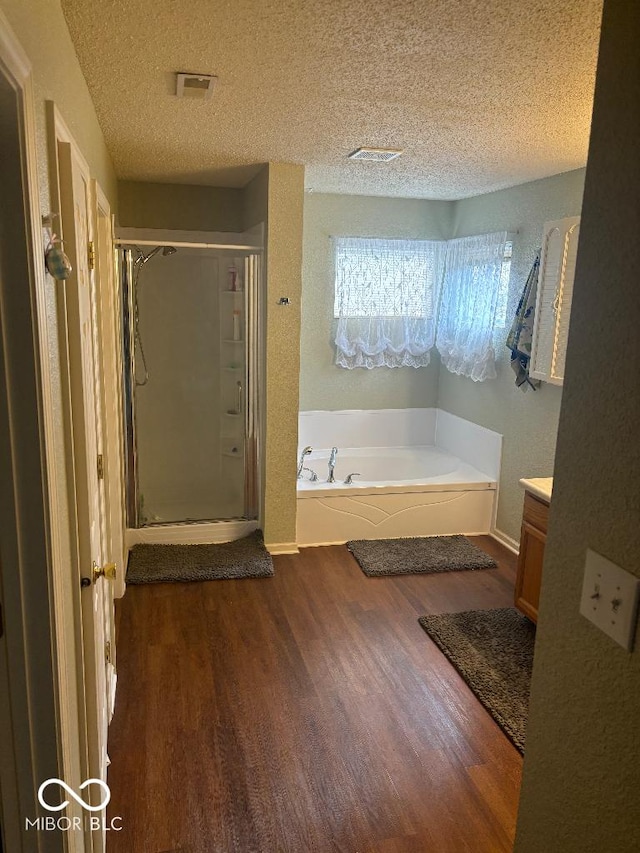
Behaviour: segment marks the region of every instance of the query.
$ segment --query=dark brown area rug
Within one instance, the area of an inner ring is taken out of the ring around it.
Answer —
[[[264,544],[262,532],[258,530],[243,538],[232,542],[215,544],[175,545],[140,544],[134,546],[129,557],[126,579],[127,584],[199,581],[222,579],[257,578],[272,576],[274,572],[272,559]]]
[[[420,624],[458,671],[469,687],[520,752],[524,754],[524,749],[535,638],[535,625],[513,608],[422,616],[419,620]]]
[[[437,573],[455,571],[494,568],[498,565],[495,560],[462,535],[445,536],[370,540],[355,540],[345,543],[365,573],[368,577],[420,573]]]

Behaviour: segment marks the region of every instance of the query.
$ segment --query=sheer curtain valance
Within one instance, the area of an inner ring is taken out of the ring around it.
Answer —
[[[335,268],[335,299],[334,314],[337,319],[336,342],[336,365],[347,368],[398,367],[402,366],[419,367],[428,365],[436,334],[436,321],[445,256],[445,243],[440,241],[400,240],[335,237],[333,241]]]

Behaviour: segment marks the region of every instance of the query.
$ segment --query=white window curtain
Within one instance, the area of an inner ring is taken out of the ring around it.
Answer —
[[[335,268],[336,365],[347,369],[403,366],[420,367],[428,365],[435,340],[437,311],[445,254],[445,243],[441,241],[399,240],[335,237],[333,241]]]
[[[509,241],[507,232],[495,233],[452,240],[447,243],[447,254],[436,340],[436,345],[444,365],[450,372],[479,381],[496,377],[493,341],[501,295],[505,292],[503,264],[509,260],[505,257]]]

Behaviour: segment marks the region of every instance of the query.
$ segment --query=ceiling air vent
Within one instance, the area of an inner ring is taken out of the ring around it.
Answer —
[[[348,155],[348,158],[354,160],[363,160],[379,162],[387,162],[397,158],[403,153],[401,149],[392,149],[376,148],[360,147]]]
[[[181,98],[186,97],[202,100],[209,99],[213,92],[214,87],[217,81],[217,77],[209,75],[186,73],[176,73],[176,96]]]

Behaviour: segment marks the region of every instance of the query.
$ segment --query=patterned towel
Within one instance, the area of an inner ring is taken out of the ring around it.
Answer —
[[[511,365],[516,375],[516,386],[525,391],[530,389],[537,390],[541,381],[530,378],[529,373],[529,366],[531,355],[538,275],[540,262],[540,250],[538,250],[534,263],[528,277],[521,297],[519,301],[515,317],[505,345],[511,350]]]

